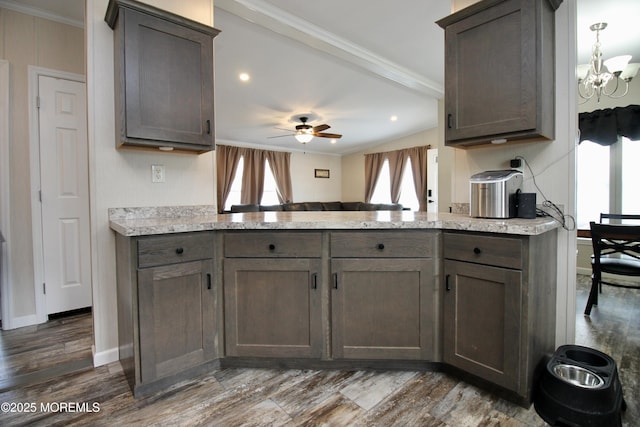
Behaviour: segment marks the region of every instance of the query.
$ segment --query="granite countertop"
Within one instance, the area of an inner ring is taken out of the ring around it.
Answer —
[[[109,209],[110,228],[121,235],[128,236],[136,236],[211,230],[329,230],[352,229],[435,229],[471,231],[523,235],[538,235],[559,227],[559,223],[550,217],[531,219],[490,219],[474,218],[463,214],[415,212],[411,211],[340,211],[264,212],[224,214],[217,214],[212,206],[181,206],[175,207],[121,208]]]

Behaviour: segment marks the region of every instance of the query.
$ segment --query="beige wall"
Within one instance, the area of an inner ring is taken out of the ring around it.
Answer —
[[[292,152],[291,159],[291,171],[292,179],[293,201],[297,202],[314,201],[342,201],[342,193],[341,188],[343,180],[341,162],[341,157],[336,155],[326,155],[301,152]],[[330,173],[330,178],[315,178],[314,173],[314,169],[329,169]]]
[[[87,5],[87,62],[88,122],[90,157],[90,178],[91,200],[95,353],[94,364],[103,364],[117,359],[117,319],[115,263],[115,235],[109,228],[107,209],[113,207],[179,205],[215,205],[214,188],[214,152],[199,155],[121,150],[115,150],[113,32],[104,21],[108,0],[88,0]],[[194,0],[187,2],[168,0],[145,1],[146,2],[208,25],[213,25],[213,0]],[[151,183],[151,164],[163,164],[166,170],[166,182],[159,184]]]
[[[0,8],[0,58],[8,61],[10,68],[9,142],[10,186],[9,196],[11,209],[9,217],[10,229],[8,233],[11,238],[9,242],[12,263],[8,283],[11,288],[12,317],[16,318],[34,316],[36,311],[34,287],[34,266],[31,224],[31,199],[29,135],[28,66],[35,66],[80,74],[85,74],[85,58],[84,33],[83,29],[32,16],[6,9]]]
[[[438,147],[438,129],[434,128],[396,140],[381,144],[363,151],[343,156],[341,161],[343,174],[342,189],[343,201],[360,201],[364,200],[365,190],[364,155],[369,153],[393,151],[394,150],[419,146],[431,145],[434,149]]]

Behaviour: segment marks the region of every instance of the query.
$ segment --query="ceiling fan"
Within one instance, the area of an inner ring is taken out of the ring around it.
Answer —
[[[343,137],[340,134],[326,133],[322,131],[330,128],[330,125],[324,124],[313,126],[307,124],[308,118],[309,117],[303,116],[298,119],[303,123],[296,126],[294,133],[270,137],[268,138],[276,138],[288,136],[294,136],[298,142],[305,144],[311,141],[315,137],[320,137],[337,139]]]

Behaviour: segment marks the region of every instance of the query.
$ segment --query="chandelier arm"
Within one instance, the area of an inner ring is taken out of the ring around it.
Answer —
[[[595,91],[593,86],[584,84],[579,84],[578,87],[578,93],[580,97],[586,100],[592,99],[595,94]],[[580,89],[583,88],[583,90]]]
[[[606,90],[609,85],[607,84],[612,80],[610,80],[603,86],[602,87],[602,94],[603,94],[609,97],[614,97],[613,94],[618,90],[619,84],[620,79],[617,76],[613,75],[613,79],[615,79],[615,85],[614,89],[608,92],[607,90]]]
[[[614,95],[615,91],[614,91],[610,94],[604,94],[612,98],[616,99],[621,98],[628,94],[629,88],[629,83],[625,81],[625,90],[623,94],[619,95]]]

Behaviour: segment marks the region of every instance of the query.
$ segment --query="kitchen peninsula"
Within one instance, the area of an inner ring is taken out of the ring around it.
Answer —
[[[552,353],[555,345],[555,318],[557,222],[550,218],[491,220],[453,214],[400,211],[259,212],[217,215],[211,206],[109,209],[110,227],[116,233],[119,341],[120,359],[135,396],[144,395],[210,369],[233,366],[309,368],[444,369],[492,389],[521,404],[530,404],[535,367],[545,354]]]

